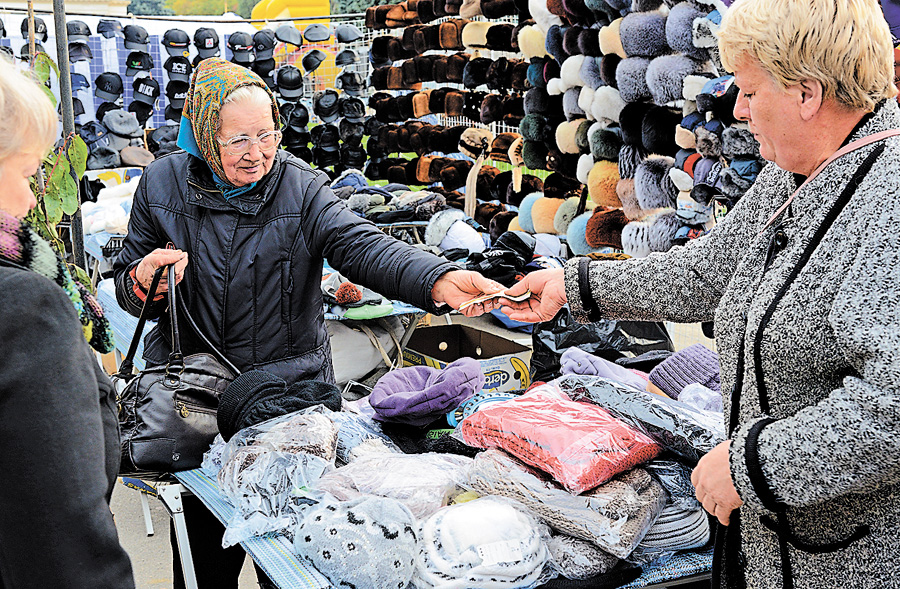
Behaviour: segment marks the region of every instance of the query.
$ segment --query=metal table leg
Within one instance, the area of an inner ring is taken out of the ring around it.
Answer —
[[[166,484],[159,484],[158,491],[158,496],[173,519],[175,528],[179,554],[185,579],[186,589],[198,589],[184,516],[181,495],[187,491],[181,484]]]

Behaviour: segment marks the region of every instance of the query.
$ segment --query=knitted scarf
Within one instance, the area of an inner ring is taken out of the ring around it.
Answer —
[[[243,86],[255,85],[264,89],[272,101],[272,113],[277,126],[280,119],[277,104],[270,90],[258,75],[248,69],[219,58],[207,58],[200,62],[194,71],[191,84],[186,97],[182,122],[179,134],[178,145],[193,155],[202,159],[208,164],[216,180],[217,185],[228,198],[236,196],[235,190],[245,192],[252,187],[235,187],[227,182],[220,156],[216,135],[219,129],[221,104],[230,93]],[[191,133],[184,133],[188,128]]]
[[[100,306],[87,288],[73,279],[64,261],[54,252],[49,243],[44,240],[25,222],[3,211],[0,211],[0,257],[50,279],[64,290],[74,306],[82,326],[84,336],[92,348],[101,353],[107,353],[114,349],[113,334]]]

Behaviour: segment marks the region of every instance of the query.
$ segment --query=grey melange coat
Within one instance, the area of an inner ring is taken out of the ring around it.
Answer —
[[[586,321],[591,303],[581,297],[589,292],[595,301],[594,316],[638,320],[692,322],[713,320],[721,365],[726,420],[732,439],[730,462],[732,477],[744,505],[739,511],[740,527],[730,526],[729,538],[739,528],[740,558],[735,537],[724,553],[724,576],[730,581],[744,572],[747,586],[755,589],[847,587],[900,588],[900,136],[870,144],[835,161],[797,194],[788,213],[759,235],[767,220],[798,186],[795,176],[770,162],[754,185],[724,220],[707,235],[662,254],[620,262],[593,262],[580,272],[578,259],[566,266],[566,294],[576,316]],[[900,108],[890,99],[852,133],[850,140],[900,126]],[[771,239],[781,223],[788,242],[783,249],[773,248],[766,268]],[[832,223],[827,217],[842,193],[851,198]],[[590,285],[579,289],[579,277]]]

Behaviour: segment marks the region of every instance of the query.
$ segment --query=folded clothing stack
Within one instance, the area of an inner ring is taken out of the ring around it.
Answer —
[[[469,476],[469,485],[480,494],[498,495],[516,500],[555,530],[588,541],[619,558],[626,558],[635,548],[654,523],[666,504],[666,494],[660,485],[643,468],[635,468],[580,496],[573,495],[531,468],[501,450],[490,449],[477,455]]]
[[[502,448],[525,462],[550,474],[570,492],[578,494],[602,484],[616,475],[654,458],[661,452],[661,448],[653,439],[614,417],[607,411],[596,406],[569,400],[552,385],[541,385],[519,398],[507,402],[492,404],[462,421],[461,430],[464,442],[473,446]]]

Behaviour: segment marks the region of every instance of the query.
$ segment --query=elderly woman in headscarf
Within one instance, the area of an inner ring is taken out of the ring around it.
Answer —
[[[136,192],[124,247],[114,266],[118,303],[130,313],[139,315],[156,268],[172,263],[187,307],[200,330],[239,370],[263,369],[291,383],[300,380],[334,381],[330,347],[324,320],[321,284],[324,260],[353,282],[434,313],[445,312],[478,295],[503,290],[501,285],[392,238],[349,210],[327,185],[328,177],[278,147],[281,136],[277,103],[264,82],[248,69],[212,57],[197,65],[185,103],[178,141],[183,150],[161,158],[146,168]],[[198,546],[200,534],[192,533],[191,542],[201,587],[234,587],[244,554],[239,546],[226,565]],[[145,338],[144,359],[151,365],[164,363],[170,350],[165,299],[152,300],[150,317],[160,317],[159,326]],[[186,354],[204,350],[187,332],[181,347]],[[491,302],[466,311],[470,315],[490,309]],[[200,506],[196,517],[213,518]],[[222,533],[210,541],[218,545]],[[163,282],[160,293],[171,287]],[[176,584],[182,582],[176,569]]]
[[[740,90],[734,116],[748,124],[769,163],[737,206],[709,234],[666,253],[617,263],[573,259],[564,270],[534,273],[508,291],[512,296],[529,288],[534,295],[525,304],[508,301],[514,319],[535,320],[553,316],[565,301],[582,320],[606,318],[685,322],[714,321],[729,439],[702,458],[692,475],[699,501],[724,526],[717,535],[716,585],[761,588],[802,587],[895,587],[900,563],[900,453],[896,439],[900,424],[900,136],[890,32],[875,0],[737,0],[726,13],[718,36],[722,59]]]

